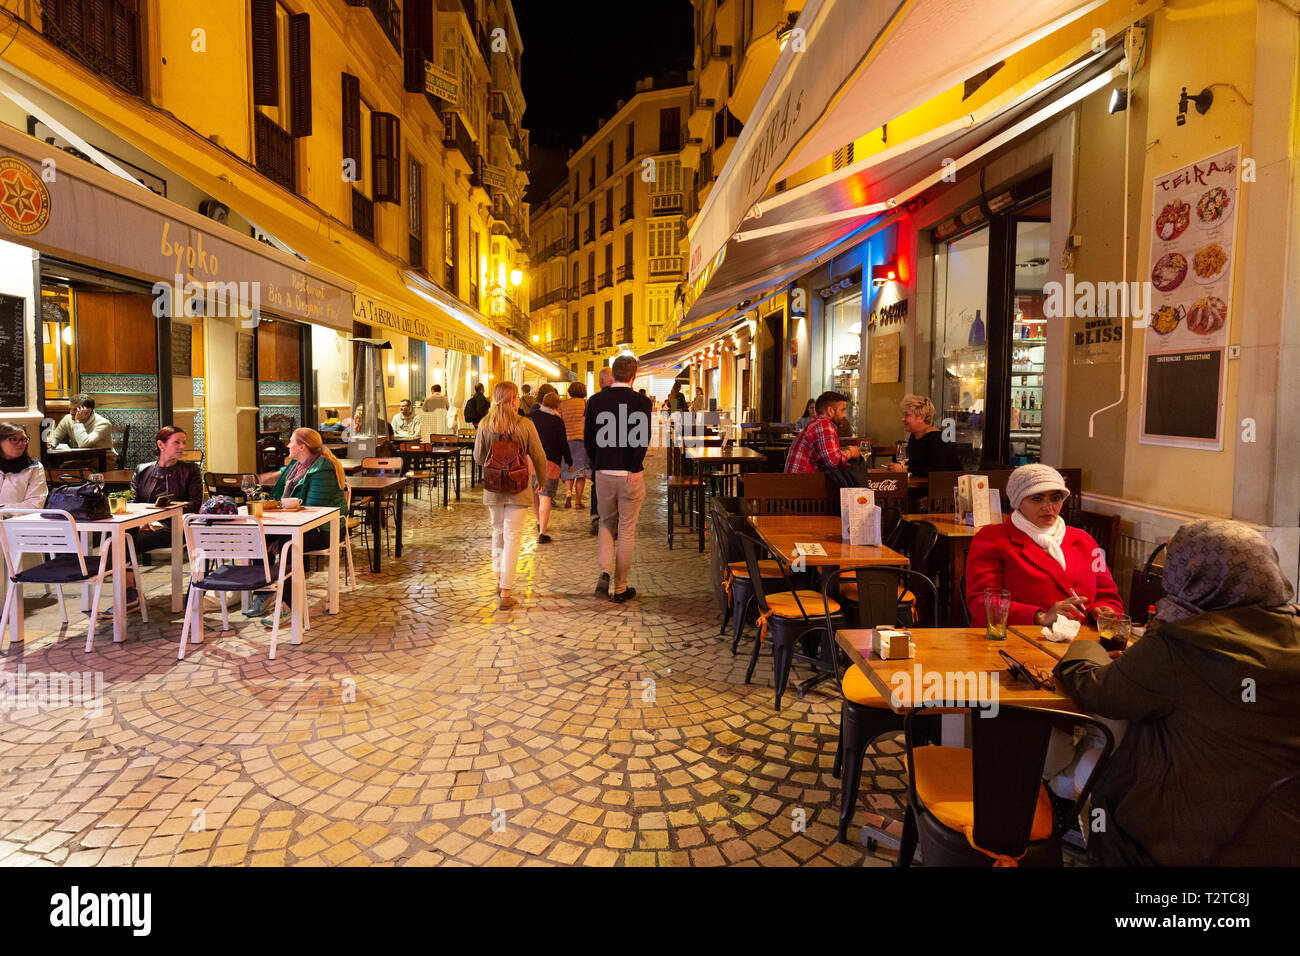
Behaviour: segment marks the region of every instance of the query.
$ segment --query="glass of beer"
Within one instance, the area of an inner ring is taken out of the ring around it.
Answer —
[[[1011,602],[1010,591],[991,588],[984,591],[984,602],[986,614],[986,639],[1005,641],[1007,636],[1007,624]]]

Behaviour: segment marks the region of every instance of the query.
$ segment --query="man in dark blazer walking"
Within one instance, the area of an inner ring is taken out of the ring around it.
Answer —
[[[643,462],[650,442],[652,403],[631,388],[637,369],[637,361],[632,355],[621,355],[612,362],[613,384],[590,398],[585,409],[584,441],[593,473],[594,488],[599,510],[599,555],[602,571],[595,592],[621,604],[635,597],[636,591],[627,585],[634,550],[636,524],[645,494]]]

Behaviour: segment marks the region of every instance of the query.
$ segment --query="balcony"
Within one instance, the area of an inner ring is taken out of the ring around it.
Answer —
[[[477,148],[459,113],[448,112],[443,115],[444,126],[443,145],[454,154],[459,154],[464,172],[477,178],[479,168]]]
[[[141,16],[138,10],[141,5],[133,0],[102,0],[94,4],[42,0],[41,7],[42,32],[48,41],[128,93],[139,96],[144,92],[141,65]],[[32,22],[29,11],[23,15],[28,23]]]
[[[680,215],[684,213],[684,197],[681,192],[673,193],[659,193],[651,196],[651,216]]]
[[[634,267],[632,263],[628,263],[618,267],[617,282],[630,281],[634,279]]]
[[[441,121],[443,117],[444,100],[427,91],[425,79],[425,62],[432,59],[421,49],[406,49],[404,55],[405,91],[423,95],[436,117]]]
[[[649,264],[649,273],[651,277],[664,276],[677,276],[682,273],[684,260],[682,256],[666,256],[662,257],[651,257]]]
[[[255,112],[255,160],[257,169],[270,179],[291,191],[295,191],[294,159],[295,149],[295,139],[261,112]]]
[[[612,216],[601,219],[600,225],[600,234],[602,235],[612,230],[613,228],[613,221]]]
[[[582,281],[581,287],[582,295],[587,295],[591,294],[595,291],[593,278],[589,278]]]
[[[599,334],[597,338],[597,347],[604,348],[612,346],[612,331],[607,331]]]
[[[381,29],[396,51],[400,52],[402,48],[402,31],[401,8],[396,0],[346,0],[346,5],[352,7],[366,7],[371,11]]]
[[[586,335],[580,341],[578,350],[589,351],[594,349],[594,337],[591,335]]]
[[[566,301],[567,295],[567,289],[562,287],[547,292],[535,300],[533,304],[534,309],[542,309],[558,302]]]
[[[634,208],[632,203],[628,203],[620,209],[620,224],[624,223],[630,220],[634,217]]]
[[[583,243],[586,244],[594,241],[595,237],[594,230],[590,227],[583,230]]]
[[[567,252],[572,253],[578,252],[580,245],[579,240],[575,237],[567,241]]]
[[[373,242],[375,237],[374,203],[354,187],[352,191],[352,214],[353,228],[356,233],[364,238]]]
[[[598,288],[603,290],[603,289],[611,287],[613,283],[613,275],[612,271],[608,271],[601,274],[599,278],[599,283]]]

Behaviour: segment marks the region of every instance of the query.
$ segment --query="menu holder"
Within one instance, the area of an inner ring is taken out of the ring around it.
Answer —
[[[967,522],[977,529],[983,526],[1002,523],[1000,491],[990,488],[988,476],[979,475],[963,475],[958,478],[959,490],[964,495],[969,495],[970,510]]]
[[[874,492],[869,488],[841,488],[840,492],[841,498],[842,540],[852,546],[880,546],[882,542],[881,533],[881,509],[875,505]]]

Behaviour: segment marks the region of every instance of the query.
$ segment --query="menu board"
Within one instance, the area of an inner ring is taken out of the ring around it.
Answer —
[[[1235,227],[1239,197],[1239,145],[1155,178],[1150,233],[1148,321],[1144,341],[1141,443],[1221,450],[1224,389],[1233,273],[1235,266]]]
[[[26,376],[27,360],[25,346],[25,300],[20,297],[0,294],[0,355],[6,356],[6,360],[0,364],[0,407],[11,408],[25,408],[27,404],[26,389]]]

